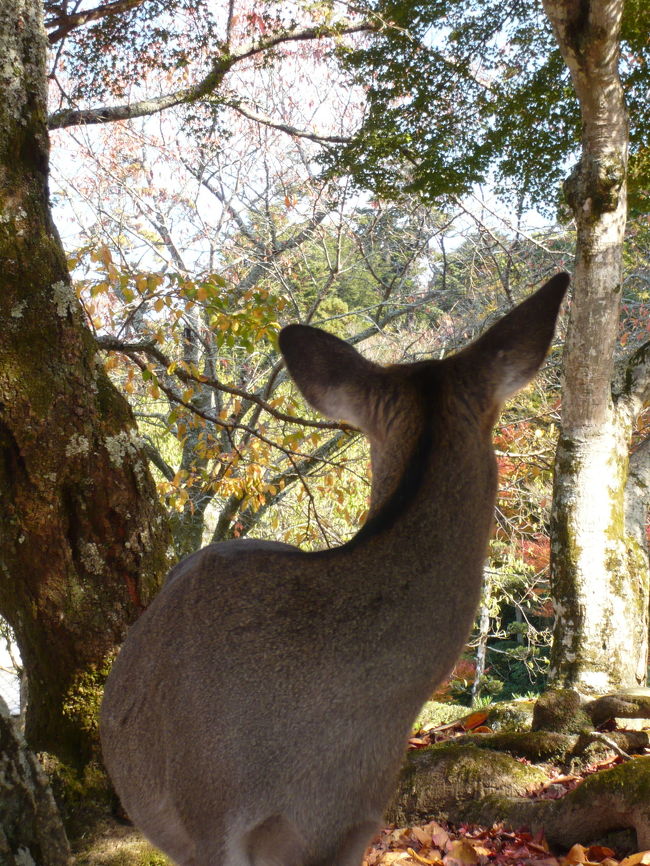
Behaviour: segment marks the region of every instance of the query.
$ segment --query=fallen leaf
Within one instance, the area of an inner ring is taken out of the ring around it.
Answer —
[[[432,842],[432,834],[430,830],[431,825],[425,825],[423,826],[415,826],[411,828],[411,833],[420,844],[424,846],[431,846]]]
[[[594,845],[587,848],[587,855],[589,860],[592,861],[601,862],[605,860],[614,858],[615,851],[605,846]]]
[[[561,858],[562,862],[568,864],[579,864],[586,863],[589,859],[587,855],[587,849],[580,844],[574,844],[563,859]]]
[[[642,864],[642,866],[648,866],[650,863],[650,851],[642,851],[644,852],[639,852],[628,857],[621,861],[620,866],[637,866],[637,864]]]
[[[463,727],[466,731],[471,730],[479,726],[483,725],[488,716],[488,711],[484,710],[480,710],[473,713],[460,720]]]
[[[443,859],[444,866],[476,866],[478,863],[478,856],[473,846],[466,839],[460,839],[450,842],[447,853]]]
[[[408,853],[405,851],[385,851],[378,862],[384,866],[390,866],[398,862],[410,860]]]
[[[438,866],[438,864],[442,864],[442,860],[438,857],[432,859],[424,857],[416,852],[411,848],[407,848],[407,852],[411,858],[422,864],[426,864],[426,866]]]
[[[426,824],[422,825],[417,828],[420,835],[415,836],[421,844],[445,850],[449,844],[450,838],[449,833],[440,825],[437,822],[433,821]]]

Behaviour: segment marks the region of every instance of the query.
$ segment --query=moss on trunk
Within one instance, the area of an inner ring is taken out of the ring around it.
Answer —
[[[0,57],[6,58],[1,79],[0,130],[0,317],[5,324],[0,335],[0,494],[4,510],[0,533],[0,611],[15,631],[30,683],[26,732],[32,749],[52,751],[67,761],[81,765],[92,756],[97,741],[93,727],[82,725],[71,707],[80,705],[79,683],[102,667],[155,589],[166,562],[167,528],[138,440],[130,408],[105,375],[70,282],[63,250],[50,216],[48,196],[48,142],[45,124],[45,44],[39,0],[20,0],[15,6],[4,4],[0,13]]]

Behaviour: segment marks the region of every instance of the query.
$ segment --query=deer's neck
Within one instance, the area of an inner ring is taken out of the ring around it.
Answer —
[[[400,564],[399,572],[414,574],[414,579],[429,580],[431,573],[458,575],[459,580],[475,580],[476,572],[480,573],[492,522],[496,489],[496,464],[489,435],[477,438],[475,430],[467,434],[457,430],[450,433],[426,424],[413,439],[410,448],[400,450],[404,457],[391,466],[380,462],[373,480],[373,498],[367,521],[345,548],[359,558],[358,574],[365,572],[366,559],[375,571],[385,565],[387,574]]]

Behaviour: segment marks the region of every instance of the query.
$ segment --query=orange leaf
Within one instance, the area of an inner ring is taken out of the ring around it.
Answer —
[[[426,858],[417,853],[413,848],[407,847],[407,852],[410,857],[420,863],[425,864],[425,866],[438,866],[439,863],[442,866],[442,862],[439,858],[431,859]]]
[[[483,725],[488,716],[488,710],[479,710],[467,716],[460,721],[465,730],[470,730],[479,726]]]
[[[575,844],[568,852],[566,856],[563,860],[566,864],[579,864],[587,862],[589,859],[587,855],[587,849],[583,846],[579,844]]]

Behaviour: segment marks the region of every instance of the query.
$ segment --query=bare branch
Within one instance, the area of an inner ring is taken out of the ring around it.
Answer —
[[[175,472],[173,469],[164,459],[158,450],[148,438],[143,438],[142,440],[144,451],[149,460],[156,466],[164,477],[170,482],[175,476]]]
[[[308,475],[316,468],[320,467],[325,460],[333,459],[335,452],[344,446],[348,446],[354,440],[342,433],[337,433],[320,446],[309,456],[305,458],[298,464],[292,461],[291,467],[279,472],[267,482],[269,486],[281,488],[275,496],[271,497],[254,512],[250,507],[240,513],[238,518],[242,525],[242,535],[246,535],[258,524],[265,513],[272,507],[276,506],[292,489],[294,484],[300,477]],[[213,536],[212,541],[224,540],[226,532],[236,512],[232,513],[228,524],[222,523],[221,518]],[[243,500],[242,496],[239,500],[238,507]]]
[[[266,115],[256,111],[238,100],[222,100],[221,103],[233,109],[248,119],[268,127],[284,132],[292,137],[305,138],[320,143],[325,143],[344,144],[350,141],[350,137],[338,136],[331,136],[321,135],[309,130],[302,130],[289,124],[274,120]]]
[[[231,63],[215,65],[211,72],[195,85],[161,96],[115,106],[106,106],[89,109],[64,109],[54,112],[48,119],[48,125],[50,129],[66,128],[71,126],[99,124],[151,115],[177,105],[196,102],[219,87]]]
[[[257,405],[277,419],[285,422],[322,429],[345,430],[353,429],[347,425],[336,422],[311,420],[288,415],[277,410],[260,397],[244,390],[227,385],[216,379],[203,376],[196,376],[177,366],[175,376],[181,381],[214,388]],[[135,356],[142,354],[150,357],[167,370],[173,362],[151,342],[144,341],[133,343],[124,342],[111,336],[99,336],[96,341],[99,347],[105,350],[122,352],[142,368],[142,362]],[[219,426],[231,428],[237,426],[246,429],[243,425],[234,425],[208,415],[201,415]],[[198,408],[178,399],[177,395],[172,395],[174,400],[196,412]]]

